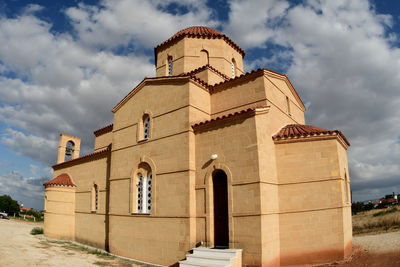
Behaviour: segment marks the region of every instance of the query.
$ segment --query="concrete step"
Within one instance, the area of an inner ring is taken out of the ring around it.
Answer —
[[[219,265],[226,266],[224,265],[230,266],[231,262],[231,257],[229,257],[229,255],[218,256],[220,255],[201,256],[192,254],[190,254],[186,257],[189,262],[197,263],[201,263],[201,264],[205,263],[210,264]]]
[[[241,261],[242,249],[222,249],[200,248],[193,248],[193,254],[186,255],[186,260],[179,262],[180,267],[192,267],[196,266],[201,267],[241,267]]]
[[[179,266],[182,267],[232,267],[228,264],[229,265],[221,264],[223,265],[219,264],[215,265],[216,264],[203,263],[195,262],[191,262],[187,260],[182,260],[184,261],[179,261]]]
[[[215,255],[229,257],[233,257],[237,256],[238,249],[221,249],[203,248],[193,248],[193,253],[194,255],[209,256]]]

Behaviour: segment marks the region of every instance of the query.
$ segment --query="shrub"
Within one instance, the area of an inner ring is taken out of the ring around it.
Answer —
[[[35,227],[31,230],[30,234],[31,232],[31,235],[34,235],[43,234],[43,228],[39,227]]]

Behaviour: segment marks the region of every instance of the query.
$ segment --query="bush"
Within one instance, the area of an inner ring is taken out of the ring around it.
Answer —
[[[30,233],[32,234],[30,235],[34,235],[43,234],[43,228],[39,227],[36,227],[32,229]]]

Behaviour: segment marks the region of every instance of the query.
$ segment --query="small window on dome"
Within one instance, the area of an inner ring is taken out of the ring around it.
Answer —
[[[231,67],[232,69],[232,78],[235,78],[236,76],[236,68],[237,68],[235,59],[233,57],[232,59]]]
[[[168,56],[168,76],[172,76],[173,74],[173,60],[172,56]]]

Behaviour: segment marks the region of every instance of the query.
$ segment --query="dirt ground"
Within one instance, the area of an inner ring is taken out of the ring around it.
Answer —
[[[345,261],[328,264],[318,266],[329,266],[364,267],[400,267],[400,231],[392,232],[359,236],[353,237],[353,252],[350,258]]]
[[[82,267],[91,266],[121,266],[126,267],[147,266],[141,265],[109,255],[102,254],[93,250],[78,246],[68,242],[56,241],[48,241],[41,235],[32,236],[29,232],[35,227],[43,227],[43,223],[36,223],[14,220],[8,220],[0,219],[0,267],[6,267],[11,266],[19,267],[38,266],[42,267],[53,266],[51,267],[76,266]]]
[[[112,256],[113,255],[106,255],[81,247],[69,242],[55,241],[47,240],[42,235],[34,236],[29,234],[33,227],[44,227],[39,223],[35,223],[13,220],[0,220],[0,267],[14,266],[17,267],[38,266],[42,267],[49,266],[55,267],[70,266],[129,266],[133,267],[140,266],[148,266]],[[360,266],[371,267],[391,267],[400,266],[400,231],[373,235],[357,236],[353,238],[354,247],[352,256],[346,261],[332,263],[318,266],[341,266],[356,267]]]

